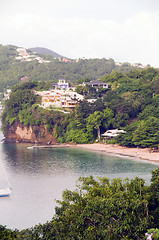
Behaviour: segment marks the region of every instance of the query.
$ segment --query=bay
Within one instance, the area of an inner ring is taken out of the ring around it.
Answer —
[[[39,223],[45,223],[46,221],[50,221],[54,214],[54,208],[57,205],[55,199],[62,199],[62,193],[64,189],[74,190],[76,187],[76,182],[80,176],[88,176],[92,175],[96,178],[97,176],[110,178],[110,179],[119,177],[123,179],[127,177],[131,179],[137,176],[143,178],[149,185],[151,176],[151,171],[159,167],[159,164],[158,164],[115,156],[111,156],[100,152],[92,152],[87,150],[75,148],[45,148],[41,149],[37,148],[33,149],[28,149],[29,144],[10,144],[0,143],[0,150],[1,162],[4,167],[12,188],[11,197],[0,198],[0,224],[5,225],[9,228],[16,229],[22,229],[33,226]],[[6,183],[2,169],[0,169],[0,187],[4,187]]]

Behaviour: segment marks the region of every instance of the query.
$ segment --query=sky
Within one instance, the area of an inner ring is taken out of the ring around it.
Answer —
[[[9,44],[24,48],[39,47],[44,47],[69,58],[105,58],[107,59],[112,58],[117,62],[141,63],[145,65],[149,64],[154,67],[159,67],[159,1],[157,0],[69,0],[4,0],[0,0],[0,44],[5,45]]]

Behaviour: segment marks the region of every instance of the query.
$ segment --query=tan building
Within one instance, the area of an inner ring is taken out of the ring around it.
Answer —
[[[51,106],[57,108],[75,108],[79,100],[83,100],[83,96],[75,92],[59,90],[52,90],[50,91],[36,91],[35,94],[40,95],[42,98],[42,107],[46,108]]]

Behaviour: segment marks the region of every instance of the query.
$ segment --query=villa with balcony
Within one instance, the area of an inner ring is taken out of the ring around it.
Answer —
[[[79,101],[81,100],[82,101],[84,97],[81,95],[75,92],[70,91],[58,90],[52,90],[48,91],[35,91],[36,96],[37,95],[39,95],[42,97],[42,101],[41,106],[45,108],[52,107],[56,108],[71,109],[75,108],[78,102]]]

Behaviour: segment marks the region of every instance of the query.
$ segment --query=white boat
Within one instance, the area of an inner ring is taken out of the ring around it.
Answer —
[[[10,196],[11,190],[11,188],[7,188],[5,189],[0,189],[0,197],[5,197]]]
[[[33,149],[35,147],[33,146],[28,146],[27,149]]]

